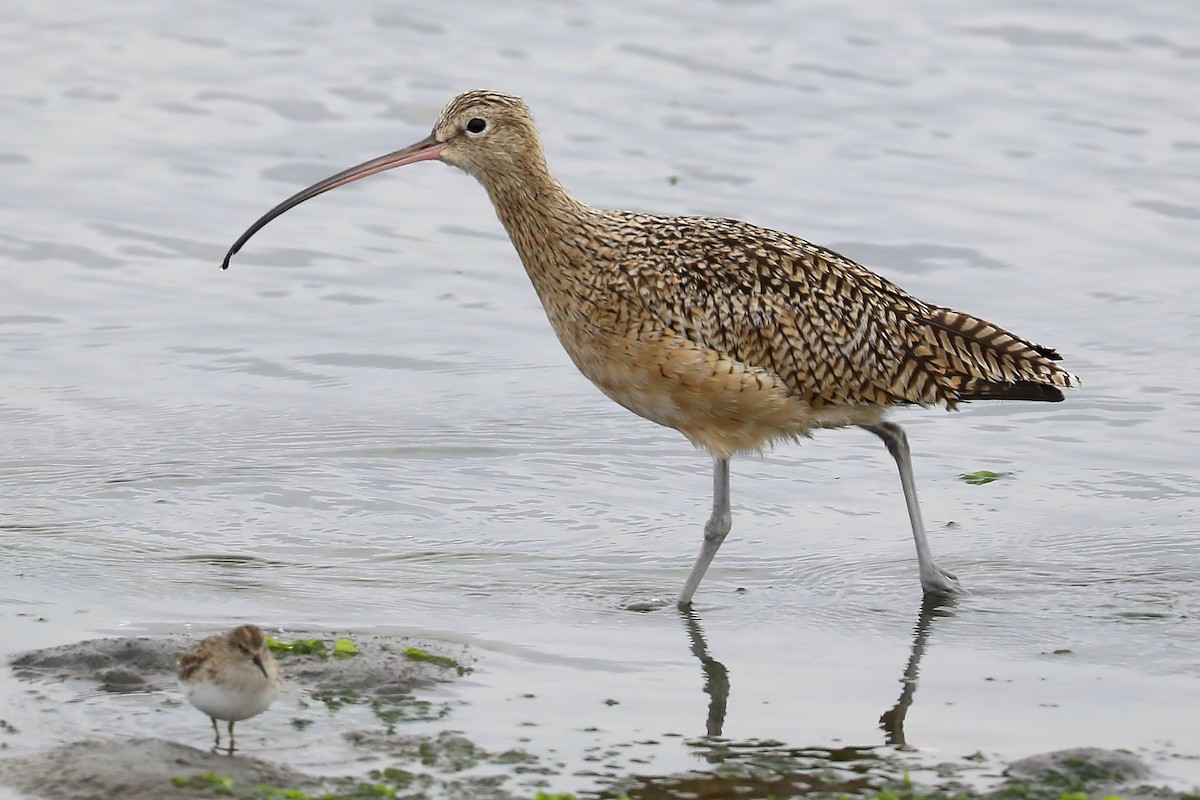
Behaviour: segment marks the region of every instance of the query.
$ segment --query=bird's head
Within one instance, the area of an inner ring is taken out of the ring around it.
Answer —
[[[236,627],[225,634],[233,647],[244,657],[253,663],[262,673],[264,677],[269,677],[264,661],[264,657],[270,658],[270,652],[266,645],[264,633],[258,626],[247,624]]]
[[[266,213],[243,233],[226,254],[221,268],[228,268],[231,257],[259,230],[275,218],[299,204],[320,194],[371,175],[405,165],[430,160],[439,160],[462,169],[488,185],[520,173],[541,160],[541,151],[530,112],[519,97],[488,90],[470,90],[457,96],[442,110],[430,135],[408,147],[349,168],[298,192]]]
[[[528,156],[541,152],[531,114],[521,98],[488,90],[472,90],[455,97],[441,112],[430,136],[433,148],[441,148],[437,157],[444,162],[460,168],[487,184],[489,178],[515,170],[527,169]]]

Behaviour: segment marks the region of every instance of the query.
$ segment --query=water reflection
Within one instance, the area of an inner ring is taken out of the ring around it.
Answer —
[[[885,743],[890,746],[907,747],[904,723],[916,691],[920,665],[935,618],[950,616],[955,598],[925,596],[920,604],[909,655],[900,679],[902,691],[895,704],[880,716],[879,725],[885,736]],[[701,627],[699,615],[692,609],[679,611],[694,656],[699,660],[704,678],[703,692],[709,697],[706,719],[706,737],[718,737],[722,735],[731,686],[728,668],[711,655]]]
[[[797,796],[860,793],[898,779],[906,768],[890,748],[903,748],[907,745],[904,723],[916,691],[920,665],[936,618],[949,616],[955,600],[926,598],[919,605],[910,651],[900,678],[902,690],[897,702],[880,716],[879,724],[884,734],[884,745],[796,747],[771,739],[731,740],[722,737],[732,683],[726,665],[711,655],[701,625],[700,615],[691,609],[679,612],[693,655],[699,660],[704,679],[703,691],[708,697],[704,736],[687,742],[696,756],[713,769],[663,775],[644,775],[625,780],[601,797],[627,796],[639,800],[674,800],[678,798],[750,796]]]
[[[724,664],[711,656],[699,622],[699,618],[695,611],[690,609],[679,611],[691,644],[691,651],[700,662],[705,681],[703,690],[709,697],[706,724],[706,735],[710,737],[718,737],[722,735],[730,686],[727,669]]]
[[[597,796],[604,798],[628,797],[632,800],[694,800],[698,798],[756,798],[860,795],[899,778],[900,772],[871,747],[820,747],[792,748],[770,740],[734,741],[705,739],[687,743],[697,757],[715,768],[710,771],[695,770],[668,776],[638,775],[618,782],[617,786]]]
[[[916,690],[920,662],[925,652],[926,644],[934,618],[950,616],[950,609],[956,601],[952,598],[925,596],[921,604],[914,630],[913,640],[908,660],[901,678],[902,690],[896,703],[881,715],[879,723],[885,734],[885,740],[887,744],[899,747],[907,746],[904,725],[906,716]]]

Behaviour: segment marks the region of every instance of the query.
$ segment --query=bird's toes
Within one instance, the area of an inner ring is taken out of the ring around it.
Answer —
[[[619,606],[624,610],[638,612],[650,612],[659,610],[665,608],[670,605],[669,601],[656,597],[649,598],[638,598],[628,599],[622,602]]]
[[[921,575],[921,581],[924,594],[942,597],[951,597],[968,593],[953,573],[938,568],[930,575]]]

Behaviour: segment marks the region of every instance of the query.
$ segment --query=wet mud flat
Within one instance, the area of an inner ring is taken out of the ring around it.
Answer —
[[[83,731],[80,739],[42,752],[0,760],[0,786],[19,792],[16,796],[137,800],[196,796],[305,798],[314,796],[363,797],[395,796],[401,790],[418,792],[415,796],[513,797],[493,789],[505,780],[513,765],[537,760],[521,752],[489,753],[449,730],[427,735],[405,733],[404,724],[436,721],[448,715],[448,705],[420,695],[471,672],[465,655],[446,643],[434,647],[415,641],[354,635],[354,654],[336,654],[329,633],[302,633],[295,641],[295,651],[275,650],[298,708],[322,713],[293,714],[286,729],[268,731],[268,738],[286,738],[343,716],[362,729],[337,727],[317,735],[349,746],[358,756],[347,758],[346,772],[354,772],[354,760],[378,761],[384,755],[404,768],[385,766],[342,778],[311,774],[256,756],[254,745],[234,751],[208,750],[157,737],[149,724],[145,736],[122,737]],[[203,741],[208,721],[183,701],[175,677],[176,660],[198,637],[162,636],[92,640],[19,654],[8,664],[19,679],[35,684],[69,684],[101,695],[139,695],[195,717],[195,734],[188,741]],[[13,724],[0,722],[0,748],[22,734]],[[239,725],[239,740],[256,724],[254,718]]]
[[[437,687],[471,674],[472,659],[462,646],[356,634],[354,655],[335,656],[332,649],[318,645],[317,652],[278,652],[289,683],[300,698],[298,706],[334,712],[319,719],[293,715],[288,728],[265,733],[273,739],[322,725],[330,728],[319,735],[347,749],[331,775],[328,761],[318,774],[308,768],[303,747],[286,763],[265,758],[248,748],[231,755],[169,740],[148,719],[143,736],[120,736],[81,729],[79,738],[40,752],[0,759],[0,797],[142,800],[201,797],[355,800],[362,798],[567,798],[546,789],[573,783],[590,788],[573,796],[603,800],[678,800],[698,798],[986,798],[990,800],[1120,796],[1127,799],[1200,800],[1200,795],[1153,785],[1153,773],[1136,754],[1086,747],[1033,756],[1004,767],[978,754],[939,764],[922,763],[918,755],[889,747],[796,748],[772,741],[736,742],[716,736],[687,741],[703,767],[672,775],[615,774],[602,768],[606,753],[589,755],[598,770],[563,776],[559,767],[521,748],[521,731],[513,730],[511,748],[487,750],[453,727],[452,708],[437,696]],[[197,742],[207,729],[206,719],[180,701],[174,675],[176,658],[196,637],[167,636],[91,640],[17,655],[8,664],[17,677],[30,685],[63,683],[87,687],[101,697],[135,694],[194,716]],[[14,725],[0,720],[0,753],[21,734]],[[328,633],[306,635],[297,642],[333,642]],[[629,741],[628,748],[654,748],[660,741]]]

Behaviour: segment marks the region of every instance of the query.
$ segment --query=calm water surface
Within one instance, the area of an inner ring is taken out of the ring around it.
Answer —
[[[1199,784],[1200,592],[1197,338],[1200,334],[1200,104],[1195,103],[1200,7],[1189,2],[860,3],[698,2],[681,18],[674,3],[541,3],[522,11],[490,4],[298,3],[52,3],[13,9],[0,24],[5,135],[1,140],[0,455],[0,655],[101,635],[212,629],[242,618],[277,627],[388,631],[470,644],[477,672],[445,693],[452,727],[491,747],[524,746],[562,765],[561,791],[587,788],[585,755],[618,742],[679,736],[627,753],[629,771],[654,775],[701,765],[678,741],[713,734],[801,746],[884,745],[879,716],[898,702],[918,627],[919,679],[902,730],[906,744],[934,760],[980,751],[1003,759],[1075,744],[1125,747],[1162,757],[1163,780]],[[627,600],[674,596],[696,552],[710,496],[710,463],[677,435],[616,408],[572,369],[481,189],[440,164],[415,166],[315,200],[272,224],[221,274],[224,249],[257,216],[307,182],[423,137],[446,99],[476,85],[523,94],[537,115],[552,168],[575,195],[597,205],[734,216],[798,233],[864,261],[924,299],[974,312],[1060,350],[1085,384],[1061,406],[976,405],[959,412],[904,410],[935,551],[974,593],[923,621],[908,523],[893,463],[873,436],[842,430],[734,466],[735,528],[702,588],[691,628],[675,612],[629,613]],[[25,732],[0,739],[18,753],[97,731],[150,733],[203,746],[207,733],[194,711],[147,699],[58,694],[51,714],[32,704],[26,686],[0,676],[0,714]],[[290,730],[285,707],[242,734],[257,753],[312,771],[347,772],[340,746]],[[706,658],[724,665],[731,689],[722,714],[704,691]],[[983,468],[1007,474],[992,485],[968,486],[956,476]]]

